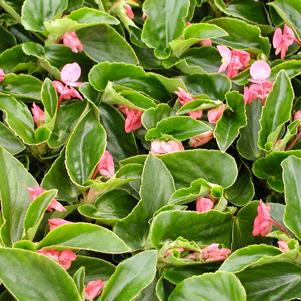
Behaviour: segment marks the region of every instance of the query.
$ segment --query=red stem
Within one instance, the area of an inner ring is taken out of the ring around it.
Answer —
[[[286,148],[286,150],[288,150],[292,149],[301,137],[301,132],[298,133],[298,134],[294,139]]]
[[[284,227],[279,223],[273,219],[271,218],[270,220],[272,223],[273,224],[281,231],[285,233],[290,236],[289,232],[287,231],[285,227]]]

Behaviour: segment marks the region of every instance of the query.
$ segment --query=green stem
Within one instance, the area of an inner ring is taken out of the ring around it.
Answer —
[[[21,16],[10,6],[3,0],[0,0],[0,6],[9,14],[19,23],[21,24]]]

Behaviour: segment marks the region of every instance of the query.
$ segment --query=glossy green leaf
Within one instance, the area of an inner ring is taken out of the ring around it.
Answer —
[[[301,203],[301,193],[299,188],[300,184],[301,159],[294,156],[290,156],[282,162],[281,165],[283,169],[283,179],[284,185],[285,203],[286,201],[284,220],[285,224],[296,236],[299,240],[301,237],[300,215]]]
[[[3,218],[3,222],[1,226],[1,240],[5,246],[10,246],[15,242],[21,239],[23,234],[23,223],[26,213],[26,211],[31,202],[27,187],[35,188],[38,185],[34,178],[27,171],[22,164],[3,148],[0,148],[0,183],[1,205]]]
[[[1,26],[0,27],[0,34],[2,38],[1,42],[0,43],[0,53],[7,49],[8,49],[16,45],[16,40],[15,36],[8,31],[5,27]]]
[[[72,279],[65,270],[52,260],[45,256],[26,250],[16,249],[0,248],[0,277],[4,284],[8,289],[18,300],[23,301],[31,300],[32,301],[50,300],[65,301],[81,301],[81,298],[78,292],[75,284]]]
[[[15,136],[14,132],[7,127],[1,122],[0,123],[0,146],[1,146],[14,155],[19,153],[23,151],[25,148],[24,144],[23,144],[17,136]]]
[[[156,274],[157,252],[153,250],[145,251],[131,257],[125,260],[118,265],[114,273],[107,283],[102,293],[102,296],[97,300],[108,301],[116,301],[131,300],[135,297],[147,286],[152,282]]]
[[[71,180],[80,185],[84,185],[92,174],[106,147],[106,134],[104,129],[94,115],[92,110],[89,110],[81,119],[72,133],[66,147],[66,165],[68,173],[70,176]]]
[[[262,112],[260,123],[261,128],[259,132],[259,138],[258,143],[259,147],[263,149],[270,150],[276,141],[282,126],[290,119],[291,115],[291,111],[294,98],[294,92],[290,80],[285,72],[286,71],[281,71],[277,77],[273,86],[273,87],[266,100],[266,102]]]
[[[167,104],[161,103],[155,108],[150,108],[143,113],[141,120],[143,125],[146,129],[155,128],[158,122],[170,116],[172,112],[172,108]]]
[[[188,0],[179,0],[176,2],[169,0],[147,0],[143,5],[143,10],[147,18],[144,24],[141,37],[143,42],[150,47],[155,49],[155,55],[159,58],[165,58],[169,56],[170,52],[169,46],[169,42],[180,36],[182,34],[185,27],[185,22],[184,18],[188,15],[189,4],[190,4]]]
[[[189,211],[168,210],[161,212],[153,218],[150,232],[150,236],[153,244],[156,248],[160,248],[166,239],[174,240],[181,236],[190,241],[194,241],[201,244],[210,244],[214,242],[229,246],[231,241],[232,223],[232,218],[230,213],[224,213],[214,210],[201,214],[197,212]]]
[[[239,130],[247,124],[245,109],[244,101],[243,100],[243,96],[235,91],[226,94],[227,106],[226,110],[224,111],[222,116],[217,123],[214,131],[214,135],[217,141],[220,150],[226,151],[233,142],[238,135],[239,134]]]
[[[47,234],[39,244],[39,248],[44,248],[52,246],[66,247],[70,248],[79,249],[91,250],[92,251],[104,253],[124,253],[129,251],[129,249],[121,239],[111,231],[105,228],[100,226],[87,223],[73,223],[63,225],[53,230]]]
[[[281,70],[285,70],[287,74],[290,78],[292,78],[299,75],[300,73],[301,60],[286,60],[272,67],[270,79],[273,80],[275,79],[277,75]]]
[[[58,99],[57,94],[50,79],[46,79],[42,85],[41,98],[43,104],[46,112],[47,113],[46,118],[46,122],[51,120],[55,115],[57,110],[58,104]]]
[[[138,249],[143,248],[146,242],[149,229],[149,221],[153,216],[154,213],[162,207],[166,205],[170,197],[175,189],[173,179],[163,162],[150,154],[145,163],[142,175],[142,182],[140,192],[141,199],[131,213],[125,218],[117,223],[113,231],[120,237],[133,249]]]
[[[68,0],[42,0],[38,1],[34,0],[25,0],[22,9],[22,23],[24,27],[28,30],[42,32],[45,30],[44,23],[45,21],[52,20],[61,16],[66,8],[68,4]]]
[[[234,274],[227,272],[219,271],[215,273],[204,274],[200,276],[196,276],[189,278],[178,284],[168,299],[168,300],[173,301],[181,301],[188,300],[187,297],[191,298],[191,300],[208,301],[222,300],[229,301],[237,300],[238,301],[246,301],[246,293],[244,288],[238,279]]]

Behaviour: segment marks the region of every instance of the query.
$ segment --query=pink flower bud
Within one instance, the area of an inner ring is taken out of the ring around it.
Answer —
[[[39,127],[43,124],[45,123],[45,114],[43,110],[38,106],[34,103],[32,104],[31,113],[32,111],[34,121],[37,127]]]
[[[226,108],[227,107],[223,104],[216,108],[208,110],[207,116],[210,123],[216,124],[217,122],[221,117],[223,113]]]
[[[92,300],[98,296],[99,295],[100,295],[102,290],[104,286],[104,282],[101,280],[94,280],[96,281],[92,281],[88,282],[86,286],[85,287],[85,300]]]
[[[5,73],[3,69],[0,69],[0,83],[5,80]]]
[[[280,249],[282,253],[284,253],[288,251],[289,251],[289,250],[288,246],[286,242],[282,240],[279,240],[278,243],[279,249]]]
[[[198,197],[196,201],[196,211],[199,212],[206,212],[214,208],[214,203],[211,199],[203,197]]]
[[[141,117],[143,113],[143,112],[137,109],[130,108],[124,105],[119,105],[118,108],[126,117],[125,122],[125,132],[128,133],[132,132],[140,128],[142,124],[141,121]]]
[[[280,52],[281,58],[282,59],[284,59],[288,50],[288,47],[293,44],[296,39],[293,31],[285,24],[284,26],[283,33],[281,29],[282,28],[277,28],[274,33],[273,38],[273,46],[275,49],[276,50],[275,53],[277,56]]]
[[[151,153],[156,154],[174,153],[175,152],[184,151],[184,148],[181,142],[172,140],[168,141],[155,140],[151,142]]]
[[[207,131],[197,136],[190,138],[189,143],[190,147],[196,148],[197,147],[205,144],[210,141],[214,138],[213,133],[212,131]]]
[[[265,204],[260,200],[259,204],[257,208],[257,215],[254,221],[253,230],[252,234],[254,235],[252,236],[265,236],[271,232],[273,223],[270,214],[270,206]]]
[[[50,249],[46,250],[44,249],[42,250],[38,250],[37,253],[48,257],[54,260],[58,263],[66,270],[67,270],[70,268],[72,261],[74,261],[76,259],[76,255],[75,254],[72,250],[68,250],[58,251],[54,249]]]
[[[202,46],[212,46],[212,40],[210,39],[203,39],[205,40],[201,40],[200,43]]]
[[[125,4],[124,8],[125,8],[126,15],[127,15],[129,19],[133,20],[135,16],[135,15],[130,5],[129,4]]]
[[[301,120],[301,110],[300,110],[296,112],[295,112],[294,116],[294,120]]]
[[[54,198],[47,208],[47,211],[51,212],[54,211],[62,212],[67,211],[65,207],[55,199]]]
[[[48,219],[48,223],[50,231],[51,231],[62,225],[66,224],[70,224],[71,222],[61,218],[50,218],[52,219]]]
[[[202,257],[205,262],[222,261],[224,261],[228,256],[231,252],[231,250],[227,248],[219,248],[219,244],[214,243],[202,249]]]
[[[98,173],[102,175],[103,176],[110,178],[114,176],[115,172],[115,170],[113,158],[109,151],[105,151],[96,167],[95,172],[94,170],[93,178],[95,178]]]
[[[63,44],[68,47],[72,50],[72,52],[76,53],[84,51],[83,50],[83,45],[79,39],[76,33],[74,32],[66,32],[63,36],[62,41],[63,39]]]

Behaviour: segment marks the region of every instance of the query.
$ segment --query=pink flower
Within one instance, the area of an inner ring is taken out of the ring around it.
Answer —
[[[27,187],[27,190],[29,193],[31,201],[35,200],[38,196],[44,192],[45,192],[45,190],[39,186],[34,187],[36,188]],[[53,199],[47,208],[47,211],[51,212],[55,210],[62,212],[67,210],[55,199]]]
[[[182,88],[179,87],[177,91],[174,93],[178,96],[178,100],[182,106],[189,102],[194,100],[194,97],[193,97],[187,92]],[[196,119],[200,119],[202,116],[202,110],[199,110],[191,112],[187,113],[193,118]]]
[[[155,140],[151,142],[151,153],[156,154],[174,153],[175,152],[184,151],[184,148],[181,142],[179,141],[172,140],[168,141]]]
[[[205,144],[210,141],[214,138],[213,133],[212,131],[207,131],[197,136],[190,138],[189,143],[190,146],[194,148],[195,148],[204,144]]]
[[[129,19],[133,20],[135,16],[135,15],[130,5],[129,4],[125,4],[124,7],[126,14],[127,15]]]
[[[212,46],[212,40],[210,39],[203,39],[205,40],[201,40],[200,43],[202,46]]]
[[[61,71],[61,81],[63,82],[57,81],[53,81],[53,85],[55,89],[60,95],[58,103],[61,104],[62,100],[68,100],[72,98],[77,98],[83,100],[82,96],[80,94],[74,87],[77,87],[81,85],[81,83],[76,81],[80,78],[81,74],[81,70],[80,66],[76,63],[71,63],[73,64],[66,64]]]
[[[43,110],[38,106],[34,103],[32,104],[31,113],[32,111],[34,121],[37,127],[41,126],[44,122],[45,124],[45,114]]]
[[[217,48],[219,52],[222,57],[222,64],[219,69],[218,72],[223,72],[227,70],[227,75],[230,79],[231,78],[237,75],[239,70],[243,70],[247,67],[250,60],[250,55],[248,52],[236,50],[231,50],[228,48],[222,45],[218,45]]]
[[[83,50],[83,45],[75,32],[66,32],[63,36],[62,38],[63,42],[64,45],[68,47],[72,50],[72,52],[76,53],[84,51]]]
[[[215,243],[213,243],[203,249],[202,250],[202,257],[205,262],[220,261],[224,261],[228,256],[231,252],[231,250],[227,248],[219,248],[219,244]]]
[[[296,39],[293,31],[285,24],[284,26],[283,33],[281,29],[282,28],[277,28],[274,33],[273,38],[273,46],[276,50],[274,55],[278,55],[280,52],[281,59],[284,59],[288,50],[288,47],[293,44]]]
[[[143,113],[143,112],[137,109],[130,108],[124,105],[119,105],[118,108],[126,117],[125,122],[125,132],[128,133],[132,132],[140,128],[142,124],[141,121],[141,117]]]
[[[282,253],[287,252],[289,250],[288,246],[286,242],[282,240],[279,240],[278,243],[279,249],[280,249]]]
[[[102,175],[103,176],[110,178],[114,176],[115,172],[115,170],[113,158],[110,152],[106,151],[105,151],[97,165],[93,175],[93,178],[95,178],[98,173]]]
[[[61,218],[50,218],[52,219],[48,219],[48,223],[50,230],[50,231],[55,229],[60,226],[66,224],[70,224],[71,222]]]
[[[196,211],[199,212],[206,212],[214,208],[214,204],[212,200],[208,198],[202,197],[198,197],[196,201]]]
[[[70,268],[72,261],[74,261],[76,259],[76,255],[75,254],[72,250],[68,250],[58,251],[54,249],[50,249],[48,250],[38,250],[37,253],[41,254],[50,258],[54,260],[58,263],[66,270],[67,270]]]
[[[210,123],[216,124],[219,119],[220,119],[223,113],[226,108],[227,107],[223,104],[217,107],[218,108],[208,110],[207,116]]]
[[[100,294],[104,286],[104,282],[101,280],[94,280],[96,281],[92,281],[88,282],[85,288],[85,300],[92,300]]]
[[[5,80],[5,73],[3,69],[0,69],[0,83]]]
[[[250,70],[251,79],[248,81],[255,83],[263,83],[270,77],[271,73],[271,69],[269,65],[264,61],[263,60],[260,60],[256,61],[251,65]]]
[[[260,200],[259,204],[257,208],[257,215],[254,221],[253,230],[252,234],[254,235],[252,236],[263,236],[263,237],[270,233],[272,229],[273,222],[270,215],[270,206],[265,204]]]

